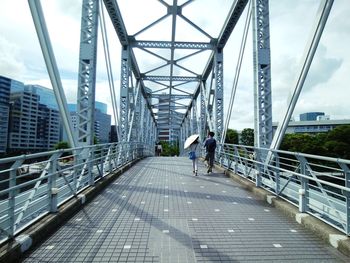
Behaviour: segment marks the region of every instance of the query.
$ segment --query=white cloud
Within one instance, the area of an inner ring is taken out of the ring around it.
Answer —
[[[19,74],[23,74],[24,71],[25,73],[26,68],[19,55],[19,49],[17,45],[16,44],[12,44],[9,42],[4,38],[0,36],[0,70],[1,74],[10,78],[16,78]]]

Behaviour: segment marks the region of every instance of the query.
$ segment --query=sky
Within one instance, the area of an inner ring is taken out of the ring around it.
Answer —
[[[350,80],[350,21],[347,16],[350,12],[350,0],[335,0],[309,73],[293,114],[297,121],[300,113],[319,110],[334,119],[350,119],[350,102],[349,84]],[[270,0],[270,27],[272,106],[273,122],[281,120],[282,109],[286,107],[289,95],[294,88],[296,79],[302,63],[301,59],[310,36],[318,8],[322,0]],[[51,84],[47,72],[31,16],[27,0],[0,0],[0,75],[12,78],[28,84],[39,84],[51,89]],[[80,32],[81,0],[52,0],[41,1],[54,52],[68,103],[76,103],[77,84]],[[254,127],[252,43],[252,33],[249,32],[243,63],[231,116],[229,128],[240,130]],[[183,8],[183,13],[212,36],[217,37],[229,8],[233,0],[197,0]],[[129,35],[136,33],[145,25],[164,14],[164,8],[156,0],[118,0]],[[232,34],[224,50],[224,104],[226,113],[231,93],[239,48],[241,41],[245,12]],[[105,12],[115,86],[118,94],[120,83],[120,62],[121,48],[117,37],[106,13]],[[99,41],[98,50],[96,100],[111,105],[101,41]],[[139,35],[140,37],[162,39],[169,37],[169,24],[166,20],[163,24]],[[179,21],[177,29],[177,39],[186,41],[189,36],[203,38],[186,29],[186,23]],[[200,72],[206,63],[199,58],[191,61],[189,66]],[[152,59],[146,57],[139,64],[141,71],[146,71],[153,63]],[[142,54],[136,53],[138,59]],[[113,114],[110,106],[108,112]],[[185,0],[179,0],[180,4]]]

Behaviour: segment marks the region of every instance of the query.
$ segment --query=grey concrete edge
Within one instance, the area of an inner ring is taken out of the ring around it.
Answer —
[[[105,176],[100,180],[95,183],[95,185],[87,188],[78,195],[78,197],[73,197],[67,201],[67,202],[60,206],[57,213],[51,213],[45,216],[37,222],[22,231],[15,236],[15,238],[6,242],[0,246],[0,262],[20,262],[25,252],[39,244],[58,229],[61,226],[84,206],[89,202],[111,183],[132,166],[142,159],[136,159],[121,167],[120,167],[113,172]]]
[[[312,232],[322,240],[327,243],[334,247],[343,254],[348,257],[350,257],[350,238],[345,234],[327,224],[321,220],[306,213],[300,213],[297,207],[277,196],[276,196],[264,189],[256,187],[254,183],[236,174],[232,171],[226,169],[215,164],[215,168],[229,177],[233,180],[241,185],[245,189],[251,192],[259,199],[267,202],[276,208],[284,214],[289,217],[295,220],[304,227]]]

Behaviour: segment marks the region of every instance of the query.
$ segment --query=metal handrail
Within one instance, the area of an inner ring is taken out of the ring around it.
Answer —
[[[297,206],[300,212],[307,213],[320,219],[338,229],[348,235],[350,235],[350,169],[349,171],[350,160],[316,155],[261,148],[256,147],[232,144],[223,144],[218,147],[216,161],[225,168],[233,171],[237,174],[255,183],[257,187],[261,187]],[[273,157],[268,160],[263,158],[269,158],[269,153]],[[252,168],[248,171],[247,167]]]
[[[0,166],[8,165],[0,171],[0,185],[8,185],[4,189],[0,189],[0,235],[2,242],[15,235],[26,226],[38,220],[45,214],[56,211],[61,204],[80,193],[84,189],[93,185],[96,181],[129,162],[142,157],[153,155],[154,150],[153,146],[136,143],[117,143],[113,144],[104,144],[18,156],[0,159]],[[218,146],[222,149],[215,158],[222,166],[249,180],[255,182],[256,186],[261,187],[299,207],[299,211],[307,213],[320,219],[349,235],[350,215],[350,187],[346,184],[350,183],[349,160],[278,150],[272,150],[240,145],[225,144]],[[39,159],[43,168],[40,174],[29,171],[31,165]],[[268,151],[272,152],[272,161],[268,163],[262,158],[267,156]],[[19,174],[20,167],[28,167],[27,174]]]
[[[86,188],[94,185],[96,181],[126,164],[137,159],[149,156],[154,155],[154,150],[153,146],[135,142],[131,143],[117,143],[103,144],[37,153],[17,156],[0,159],[0,241],[1,243],[13,237],[18,233],[26,226],[32,224],[43,216],[51,212],[56,212],[60,205],[74,197]],[[35,167],[35,171],[30,170]]]

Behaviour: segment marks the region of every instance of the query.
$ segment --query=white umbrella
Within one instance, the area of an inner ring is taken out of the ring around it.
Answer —
[[[199,134],[195,134],[190,136],[186,139],[186,140],[184,144],[184,149],[186,149],[195,141],[199,138]]]

